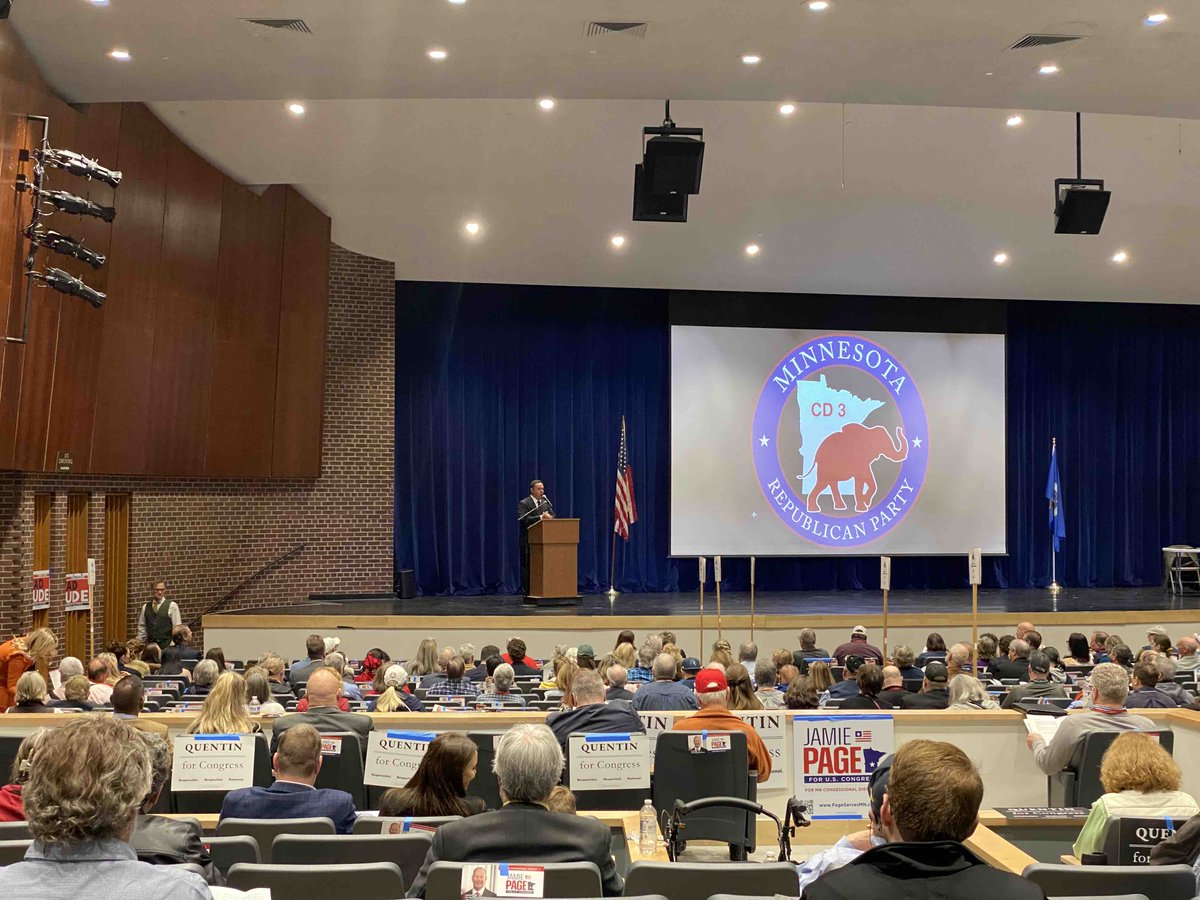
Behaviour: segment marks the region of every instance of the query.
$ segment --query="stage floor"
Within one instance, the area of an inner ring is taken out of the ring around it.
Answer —
[[[621,594],[611,602],[605,594],[582,596],[576,607],[538,608],[512,595],[432,596],[400,601],[389,595],[325,595],[297,605],[230,611],[221,615],[339,617],[343,616],[630,617],[695,615],[699,606],[698,594],[656,593],[648,594]],[[979,614],[1126,612],[1200,612],[1200,593],[1193,591],[1175,596],[1157,587],[1066,589],[1055,598],[1046,590],[980,590]],[[755,599],[754,615],[806,616],[876,616],[882,614],[882,596],[879,592],[757,592]],[[970,590],[899,591],[889,594],[889,613],[928,615],[959,613],[970,609]],[[744,616],[750,613],[749,593],[723,593],[722,610],[725,615]],[[706,590],[705,606],[710,615],[716,611],[716,595]]]

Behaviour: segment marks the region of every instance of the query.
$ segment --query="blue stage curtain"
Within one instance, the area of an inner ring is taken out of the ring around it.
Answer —
[[[639,517],[628,544],[618,540],[617,587],[626,592],[696,590],[696,561],[669,559],[670,384],[667,291],[403,282],[397,283],[395,443],[395,566],[413,569],[422,594],[515,593],[519,584],[516,508],[532,477],[542,478],[559,515],[581,518],[580,591],[607,590],[615,468],[621,414],[627,417]],[[1049,583],[1049,535],[1044,490],[1052,437],[1057,437],[1068,536],[1059,559],[1059,580],[1070,586],[1140,586],[1162,580],[1162,545],[1200,541],[1200,414],[1200,311],[1194,307],[1011,301],[1008,305],[1007,419],[1008,557],[986,561],[985,587],[1037,587]],[[763,559],[759,561],[757,584],[763,590],[877,589],[877,557]],[[908,557],[893,560],[893,589],[953,588],[966,585],[966,557]],[[725,559],[722,585],[734,591],[748,586],[748,561]]]

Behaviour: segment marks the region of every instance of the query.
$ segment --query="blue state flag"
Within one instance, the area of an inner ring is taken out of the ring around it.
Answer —
[[[1053,551],[1058,552],[1061,548],[1061,542],[1066,538],[1065,521],[1062,509],[1062,488],[1056,456],[1056,448],[1052,448],[1051,458],[1045,494],[1046,498],[1049,502],[1049,518],[1048,522],[1053,540]]]

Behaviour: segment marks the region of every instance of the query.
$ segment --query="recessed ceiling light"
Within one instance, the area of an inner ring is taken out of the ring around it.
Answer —
[[[457,5],[461,5],[465,4],[468,0],[447,0],[451,3]]]
[[[615,234],[610,237],[610,243],[613,248],[621,249],[625,244],[627,239],[621,234]]]
[[[289,103],[287,108],[290,113],[295,116],[302,116],[307,111],[304,105],[298,102]]]
[[[439,48],[432,48],[427,51],[427,57],[432,60],[439,61],[445,60],[447,58],[448,54],[446,50]]]
[[[122,49],[113,49],[108,54],[112,59],[122,61],[128,61],[131,57],[129,51]]]
[[[789,103],[784,103],[779,106],[779,112],[781,115],[788,116],[792,115],[796,110],[795,104],[788,102]]]
[[[752,257],[756,256],[760,253],[761,249],[759,245],[755,243],[747,244],[744,250],[745,254]]]
[[[108,5],[109,0],[90,0],[91,3],[96,6],[104,6]]]
[[[480,224],[476,221],[469,221],[463,226],[466,233],[473,236],[476,235],[480,232],[481,228]]]
[[[1144,22],[1149,25],[1158,25],[1168,20],[1169,16],[1165,13],[1158,12],[1147,16]]]
[[[556,102],[553,98],[548,97],[544,97],[538,100],[538,104],[541,109],[548,111],[554,109]]]
[[[993,262],[997,265],[1003,265],[1007,263],[1009,258],[1007,253],[1003,252],[998,252],[993,258]]]
[[[1016,114],[1007,117],[1006,122],[1007,126],[1014,127],[1021,125],[1023,122],[1023,116]]]
[[[984,73],[986,77],[987,76],[993,76],[994,74],[994,72],[990,71]]]
[[[1060,71],[1058,66],[1054,64],[1046,64],[1039,67],[1039,73],[1043,75],[1049,75],[1056,74]]]
[[[813,11],[825,11],[829,6],[828,0],[812,0],[807,4],[808,8]]]
[[[741,57],[742,62],[747,65],[756,65],[761,62],[761,56],[753,54],[746,54]]]
[[[1128,253],[1124,250],[1119,250],[1111,256],[1112,262],[1122,264],[1128,261]]]

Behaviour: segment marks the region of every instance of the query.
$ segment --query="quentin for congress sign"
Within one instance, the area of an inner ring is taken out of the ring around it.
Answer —
[[[871,774],[882,760],[895,749],[892,715],[866,715],[811,716],[801,715],[794,716],[793,739],[793,767],[795,792],[798,799],[807,804],[812,819],[844,819],[865,817],[869,809],[867,787]]]

